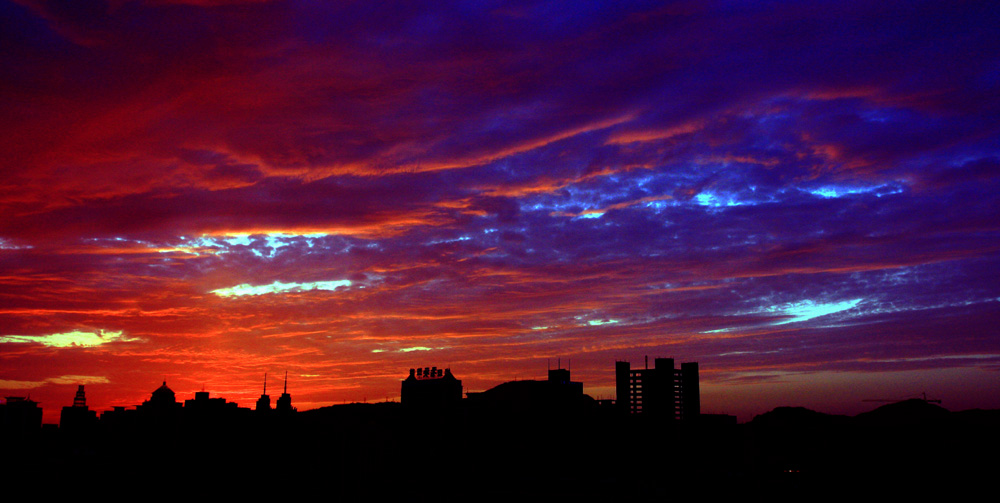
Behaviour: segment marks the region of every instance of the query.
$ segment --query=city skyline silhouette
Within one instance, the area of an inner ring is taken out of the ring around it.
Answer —
[[[697,361],[682,363],[680,368],[675,367],[673,358],[654,358],[654,367],[650,368],[648,355],[642,368],[631,367],[629,361],[615,361],[617,388],[614,397],[596,399],[584,393],[585,383],[571,380],[571,371],[559,362],[554,369],[549,366],[545,380],[521,379],[498,384],[484,391],[466,390],[449,368],[427,367],[409,369],[409,375],[400,381],[398,399],[374,400],[370,403],[397,403],[414,409],[447,410],[463,403],[479,403],[496,402],[516,410],[558,404],[565,406],[578,400],[587,407],[605,409],[605,413],[623,416],[644,414],[681,421],[687,419],[736,424],[741,421],[734,415],[702,411]],[[29,430],[40,430],[44,427],[56,426],[65,430],[67,421],[71,430],[79,429],[81,424],[93,426],[107,414],[109,423],[119,422],[126,411],[134,417],[156,411],[174,414],[186,407],[204,410],[253,412],[259,416],[276,415],[291,415],[299,410],[293,405],[286,372],[283,378],[281,395],[272,407],[265,374],[260,395],[253,406],[244,406],[225,397],[210,398],[211,392],[203,388],[193,393],[193,399],[180,399],[164,380],[161,385],[149,394],[149,398],[131,406],[115,406],[102,410],[88,406],[84,383],[77,385],[71,404],[62,406],[58,423],[43,421],[43,407],[29,396],[7,396],[2,403],[8,415],[4,418],[14,430],[25,427]],[[942,405],[943,400],[922,392],[901,397],[866,399],[862,402],[895,404],[917,402]],[[783,405],[754,416],[754,420],[780,410],[807,409],[790,405]],[[328,404],[311,410],[327,408],[338,404]],[[350,404],[368,403],[368,399]]]
[[[88,409],[85,385],[79,386],[57,429],[27,425],[26,400],[9,400],[0,407],[0,432],[6,445],[0,468],[23,483],[39,483],[51,476],[75,476],[81,480],[101,480],[113,473],[116,486],[140,492],[155,480],[182,480],[193,475],[223,478],[201,494],[272,494],[282,489],[254,487],[258,471],[276,480],[293,480],[302,488],[336,487],[340,496],[374,494],[420,500],[458,500],[492,486],[493,496],[532,496],[611,497],[624,491],[635,497],[663,496],[714,484],[716,494],[744,494],[748,491],[765,491],[771,498],[799,497],[807,490],[854,490],[872,484],[881,488],[927,476],[943,481],[966,480],[966,488],[980,487],[989,477],[991,464],[978,462],[972,454],[1000,446],[1000,410],[948,411],[926,397],[887,403],[853,417],[827,414],[800,407],[778,407],[739,425],[735,416],[699,413],[694,374],[673,368],[671,359],[656,358],[654,368],[632,369],[616,364],[633,388],[626,393],[624,405],[589,398],[567,368],[549,369],[547,379],[511,381],[462,397],[461,381],[448,368],[424,367],[400,380],[403,402],[348,403],[299,412],[290,407],[246,409],[202,389],[191,399],[177,396],[164,381],[143,403],[128,409],[120,407],[96,416]],[[681,366],[690,371],[693,361]]]

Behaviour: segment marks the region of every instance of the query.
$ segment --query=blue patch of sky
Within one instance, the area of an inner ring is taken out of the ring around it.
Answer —
[[[875,122],[882,123],[889,122],[892,118],[892,114],[885,110],[879,109],[874,109],[872,110],[867,110],[863,111],[859,114],[861,118],[869,122]]]
[[[831,302],[819,302],[809,299],[801,301],[774,305],[747,312],[741,312],[736,315],[759,314],[775,315],[786,318],[764,324],[754,323],[741,327],[727,327],[703,331],[699,333],[706,334],[725,333],[737,331],[741,328],[751,329],[769,325],[782,325],[803,322],[836,314],[849,314],[857,316],[869,314],[860,309],[856,309],[864,299],[857,298],[848,300]]]
[[[644,198],[661,196],[671,193],[678,188],[689,187],[699,182],[704,176],[682,171],[651,173],[645,171],[639,176],[629,176],[621,175],[600,177],[598,181],[590,180],[569,186],[557,192],[527,196],[521,200],[522,212],[544,212],[553,215],[583,219],[600,219],[611,206],[632,201],[637,203],[628,208],[657,212],[684,205],[691,205],[713,210],[724,210],[728,208],[778,202],[803,193],[826,199],[868,194],[880,197],[904,192],[906,186],[899,182],[893,182],[870,185],[854,183],[832,183],[785,187],[768,187],[755,183],[747,184],[740,170],[728,165],[719,165],[719,177],[710,188],[705,188],[688,201],[670,198],[639,202]]]
[[[768,203],[777,202],[796,193],[806,193],[824,199],[830,199],[846,197],[856,195],[872,195],[879,197],[902,193],[904,189],[903,185],[896,182],[869,186],[841,184],[827,184],[816,187],[800,187],[789,189],[781,189],[766,191],[757,186],[748,186],[745,191],[703,190],[691,199],[692,203],[706,208],[719,210],[739,206],[750,206]],[[671,205],[672,201],[657,201],[643,205],[647,207],[664,208]]]
[[[759,186],[746,186],[744,190],[733,191],[716,189],[710,190],[703,190],[691,199],[691,203],[710,209],[722,209],[741,206],[752,206],[769,203],[778,202],[785,193],[785,189],[779,189],[771,191],[759,190]]]
[[[892,183],[870,186],[846,185],[824,185],[817,188],[809,189],[799,189],[819,197],[828,199],[833,198],[839,198],[859,194],[872,194],[878,197],[901,193],[903,192],[903,187],[899,184]]]
[[[587,320],[587,324],[591,326],[598,326],[610,324],[615,324],[620,322],[620,320],[614,319],[602,319],[598,320]]]
[[[857,306],[863,300],[859,298],[844,301],[823,303],[811,300],[807,300],[799,302],[767,307],[762,312],[780,314],[784,316],[789,316],[789,319],[776,322],[773,324],[778,325],[801,322],[824,316],[849,310]]]
[[[676,206],[676,202],[672,200],[656,200],[652,201],[649,201],[642,203],[642,207],[648,208],[653,210],[654,212],[658,212],[672,206]]]
[[[222,236],[203,236],[195,238],[181,237],[182,243],[173,248],[177,250],[194,249],[202,248],[207,249],[213,249],[214,253],[221,254],[230,252],[230,247],[237,246],[250,247],[250,251],[256,256],[272,258],[279,253],[282,248],[289,246],[297,241],[304,240],[308,247],[313,248],[316,240],[329,235],[324,233],[292,234],[288,233],[268,233],[264,234],[234,234]],[[264,246],[260,246],[262,241]]]
[[[446,239],[430,241],[424,244],[425,246],[429,246],[438,244],[464,241],[468,241],[472,239],[472,237],[465,235],[459,237],[450,239]]]
[[[652,191],[644,186],[655,180],[669,177],[661,174],[655,175],[632,176],[621,174],[613,174],[583,181],[566,187],[554,193],[537,194],[523,198],[520,209],[524,212],[543,212],[590,219],[600,218],[606,208],[613,205],[652,196],[662,195],[662,193]]]
[[[937,302],[930,304],[901,306],[893,302],[886,302],[872,305],[863,311],[863,314],[868,315],[891,313],[913,311],[965,307],[984,303],[995,302],[1000,302],[1000,298],[985,298],[981,299],[971,299],[957,300],[945,302]]]
[[[721,328],[723,329],[719,329],[704,331],[700,332],[703,334],[722,333],[724,333],[729,332],[735,330],[732,328]]]
[[[607,317],[601,318],[594,315],[578,315],[572,317],[579,325],[598,326],[610,324],[616,324],[621,322],[621,320]],[[550,327],[536,327],[532,329],[545,329]]]
[[[746,204],[755,204],[737,200],[735,194],[727,193],[704,191],[694,196],[694,200],[697,204],[714,208],[723,207],[739,206]]]

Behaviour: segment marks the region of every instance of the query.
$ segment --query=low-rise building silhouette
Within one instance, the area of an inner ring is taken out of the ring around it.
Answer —
[[[129,409],[124,406],[113,406],[112,409],[103,411],[99,414],[99,423],[103,430],[121,430],[135,425],[137,411],[134,409]]]
[[[29,434],[36,433],[41,429],[42,423],[42,410],[35,401],[31,400],[30,397],[20,397],[8,396],[5,403],[0,405],[0,432],[14,434]]]
[[[628,361],[616,361],[616,407],[621,413],[634,414],[655,415],[678,420],[694,420],[700,415],[700,392],[697,362],[682,363],[679,370],[674,368],[674,360],[670,358],[656,358],[652,370],[648,366],[647,356],[645,369],[632,370]]]
[[[195,398],[191,399],[185,400],[184,405],[185,413],[192,412],[203,412],[211,414],[226,410],[233,410],[238,408],[238,404],[234,402],[227,402],[225,398],[211,398],[209,392],[205,391],[195,392]]]
[[[208,391],[195,392],[195,399],[184,400],[183,417],[186,427],[193,428],[208,428],[213,429],[221,427],[237,428],[253,412],[249,409],[241,408],[234,402],[229,402],[224,398],[211,398]]]
[[[441,370],[434,366],[421,369],[410,369],[408,377],[401,383],[401,401],[404,406],[441,406],[458,404],[462,398],[462,382],[454,377],[449,369]]]

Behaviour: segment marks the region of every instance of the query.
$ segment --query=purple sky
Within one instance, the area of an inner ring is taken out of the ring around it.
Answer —
[[[0,395],[36,398],[52,423],[82,382],[95,409],[140,403],[165,378],[182,400],[202,388],[250,407],[264,377],[289,371],[290,389],[300,410],[347,401],[396,399],[408,367],[447,366],[474,392],[516,378],[542,378],[548,358],[573,361],[573,374],[595,398],[612,398],[614,360],[659,356],[701,363],[703,412],[728,412],[746,419],[780,405],[805,405],[826,412],[853,413],[874,408],[861,399],[900,398],[925,391],[948,408],[1000,408],[1000,9],[995,2],[550,2],[0,1]]]

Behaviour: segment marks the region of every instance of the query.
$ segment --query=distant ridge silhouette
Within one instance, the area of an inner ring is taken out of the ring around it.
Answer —
[[[850,420],[848,416],[826,414],[802,407],[790,407],[786,406],[776,408],[766,413],[755,416],[749,424],[758,426],[777,427],[788,427],[792,426],[801,427],[826,427],[844,423]]]
[[[914,398],[881,406],[871,411],[862,413],[854,416],[855,420],[876,424],[918,424],[946,420],[952,417],[952,413],[946,409],[918,398]]]

